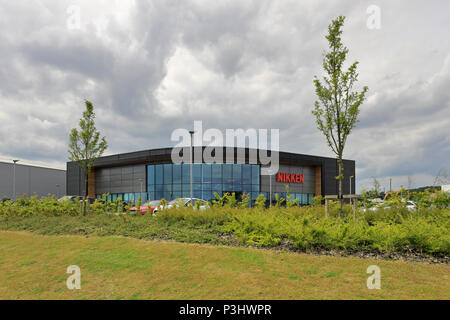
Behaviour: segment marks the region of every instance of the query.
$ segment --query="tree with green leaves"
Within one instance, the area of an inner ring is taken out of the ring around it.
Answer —
[[[88,176],[97,159],[102,155],[107,148],[107,143],[105,137],[100,138],[100,133],[95,126],[95,119],[94,106],[90,101],[86,100],[85,102],[86,108],[79,122],[79,130],[73,128],[70,135],[69,149],[68,151],[70,155],[69,158],[72,161],[77,162],[84,176],[84,185],[85,185],[83,201],[83,214],[85,214],[87,209],[88,203],[87,199],[88,191]]]
[[[358,77],[357,68],[358,63],[357,61],[350,65],[348,69],[344,71],[344,64],[349,50],[342,44],[341,37],[345,17],[339,16],[328,26],[328,35],[324,38],[328,39],[330,51],[324,54],[323,63],[323,67],[326,73],[322,81],[315,76],[314,80],[315,90],[318,100],[315,101],[313,113],[316,119],[318,129],[325,135],[328,145],[336,155],[338,162],[338,170],[339,194],[340,212],[342,212],[342,205],[343,201],[342,192],[342,184],[344,168],[343,165],[343,155],[345,144],[349,135],[356,124],[360,106],[363,102],[368,89],[366,86],[360,91],[354,89]]]

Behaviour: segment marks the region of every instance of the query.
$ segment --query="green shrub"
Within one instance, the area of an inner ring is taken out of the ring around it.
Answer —
[[[46,197],[39,200],[35,197],[18,199],[15,203],[6,201],[0,203],[0,226],[7,229],[32,230],[39,229],[51,234],[80,233],[106,235],[112,234],[145,238],[160,238],[194,242],[232,243],[236,241],[244,245],[271,247],[287,244],[302,251],[307,251],[323,249],[351,252],[358,250],[408,252],[412,250],[424,254],[442,256],[450,254],[450,210],[434,204],[428,208],[419,207],[417,211],[409,211],[401,203],[388,209],[360,212],[355,219],[351,206],[346,204],[343,208],[343,214],[339,216],[337,203],[331,203],[327,219],[323,205],[301,207],[297,206],[283,207],[278,197],[278,207],[265,208],[266,200],[263,195],[259,195],[255,202],[255,207],[247,207],[245,202],[238,204],[233,194],[217,198],[215,205],[205,211],[187,207],[177,207],[159,211],[155,217],[148,215],[124,215],[118,216],[104,214],[122,210],[123,204],[120,198],[113,202],[96,201],[91,207],[89,216],[79,216],[80,200],[60,202],[53,197]],[[442,201],[444,207],[446,199],[439,195],[431,201]],[[124,208],[128,212],[131,204]]]
[[[266,205],[267,200],[264,195],[265,194],[259,194],[255,201],[255,207],[259,209],[264,209]]]

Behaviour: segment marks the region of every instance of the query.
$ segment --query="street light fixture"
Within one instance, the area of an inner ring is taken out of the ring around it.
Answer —
[[[140,196],[142,199],[143,187],[143,180],[144,179],[140,178],[138,180],[140,183]]]
[[[270,182],[269,185],[270,186],[269,189],[269,207],[273,206],[272,205],[272,177],[273,173],[271,168],[270,170],[269,181]]]
[[[15,175],[16,177],[16,163],[20,161],[21,160],[13,160],[14,165],[13,166],[13,193],[14,203],[16,200],[16,183],[15,179],[16,181]]]
[[[193,134],[196,132],[193,130],[191,130],[189,131],[191,139],[190,150],[190,197],[192,200],[192,192],[193,194],[192,183],[193,179],[192,176],[193,172],[192,172],[193,154]]]
[[[352,180],[354,177],[355,176],[350,176],[350,194],[352,194]]]

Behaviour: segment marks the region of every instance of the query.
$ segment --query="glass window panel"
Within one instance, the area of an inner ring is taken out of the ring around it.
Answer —
[[[150,192],[154,192],[155,190],[155,185],[151,185],[148,187],[148,191]]]
[[[156,165],[155,168],[155,184],[163,184],[163,165]]]
[[[163,165],[164,169],[164,184],[172,184],[172,164],[165,164]]]
[[[202,179],[203,183],[211,183],[212,179],[211,172],[212,165],[210,164],[202,164]]]
[[[196,198],[201,198],[202,196],[202,192],[200,191],[193,191],[193,197]]]
[[[172,190],[172,185],[170,184],[165,184],[167,185],[163,185],[163,191],[166,192],[171,192]]]
[[[164,191],[163,190],[163,185],[156,185],[155,187],[155,191],[158,192]]]
[[[252,185],[252,191],[257,192],[259,192],[259,188],[260,189],[259,185]]]
[[[233,167],[233,184],[241,184],[242,182],[242,176],[241,178],[242,172],[242,165],[240,164],[234,164]]]
[[[252,190],[252,186],[250,185],[243,185],[242,187],[242,191],[251,192]],[[256,191],[258,191],[257,189]]]
[[[223,184],[223,191],[225,192],[229,192],[233,191],[233,185],[231,184]]]
[[[222,164],[213,164],[211,165],[212,175],[212,183],[222,183]]]
[[[117,194],[113,194],[112,197],[112,201],[115,201],[117,198]]]
[[[155,200],[159,200],[163,198],[163,192],[161,191],[156,191],[155,194]]]
[[[233,187],[233,191],[242,191],[242,185],[240,184],[234,184]]]
[[[193,169],[193,183],[201,183],[202,181],[202,164],[195,164],[191,165],[193,166],[192,171]]]
[[[207,200],[208,201],[212,199],[212,196],[211,191],[203,191],[202,193],[202,197],[200,197],[204,200]]]
[[[180,164],[173,164],[173,169],[172,167],[173,173],[173,183],[181,183],[182,181],[182,165]]]
[[[173,184],[173,191],[176,192],[180,192],[182,189],[182,185],[180,184]]]
[[[243,164],[242,167],[242,183],[244,184],[248,184],[248,185],[252,183],[251,181],[252,171],[252,166],[248,164]]]
[[[190,164],[182,164],[182,183],[185,184],[187,183],[188,185],[190,182]]]
[[[148,200],[155,200],[156,199],[155,196],[155,192],[149,192],[148,195]]]
[[[307,194],[302,194],[301,204],[302,203],[303,204],[307,204],[308,203]]]
[[[231,164],[223,164],[223,183],[226,184],[232,184],[233,180],[233,165]]]
[[[174,191],[173,194],[173,199],[181,198],[182,194],[182,192],[180,191]]]
[[[260,183],[260,170],[259,165],[252,165],[252,184],[255,185],[259,185]]]
[[[149,186],[154,184],[155,172],[155,170],[154,165],[150,165],[148,166],[147,167],[147,185],[149,185]]]
[[[190,196],[190,191],[186,191],[183,189],[182,193],[182,197],[185,198],[191,197]]]
[[[163,196],[165,200],[169,201],[173,200],[172,197],[172,192],[170,191],[165,191],[164,193],[163,191]]]
[[[129,202],[130,201],[134,201],[134,193],[128,193]]]
[[[222,184],[212,184],[212,191],[215,192],[222,192]]]
[[[202,184],[193,184],[193,191],[201,191],[202,189]]]

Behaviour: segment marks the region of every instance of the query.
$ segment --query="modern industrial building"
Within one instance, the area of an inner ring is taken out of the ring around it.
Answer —
[[[245,193],[250,193],[253,201],[262,192],[269,200],[271,190],[273,195],[277,192],[281,196],[286,196],[286,185],[290,186],[288,191],[302,204],[310,204],[315,195],[332,195],[337,194],[338,184],[336,177],[338,173],[337,159],[331,158],[283,152],[279,152],[279,171],[270,176],[261,174],[262,166],[259,155],[257,161],[249,161],[250,156],[255,149],[248,149],[232,148],[231,159],[227,157],[227,163],[196,163],[192,164],[192,175],[193,197],[208,200],[214,199],[215,192],[222,196],[225,192],[234,192],[239,196]],[[172,147],[106,156],[98,159],[88,178],[88,196],[93,197],[98,197],[106,193],[111,201],[119,198],[127,202],[134,201],[140,196],[144,201],[164,198],[168,200],[190,196],[190,162],[178,164],[172,162]],[[67,195],[84,195],[84,177],[76,162],[67,162]],[[344,194],[355,193],[355,160],[344,160],[344,177],[343,190]],[[228,148],[223,147],[224,156]]]
[[[53,195],[59,197],[64,195],[66,191],[66,171],[62,170],[22,164],[10,162],[0,162],[0,200],[5,198],[10,199],[14,199],[14,191],[17,198],[24,196],[22,195],[32,196],[36,195],[39,198],[44,196]]]

